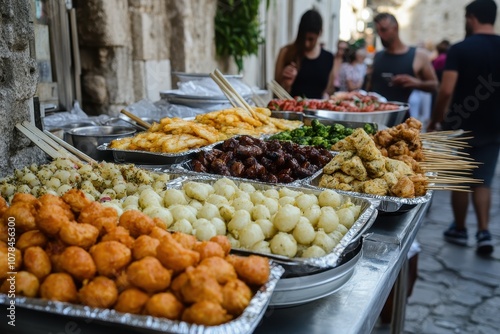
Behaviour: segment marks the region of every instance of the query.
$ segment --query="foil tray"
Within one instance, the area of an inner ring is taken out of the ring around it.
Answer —
[[[15,302],[16,307],[21,307],[38,311],[56,314],[74,318],[94,319],[107,324],[116,324],[142,330],[146,333],[150,332],[155,333],[159,332],[177,334],[199,333],[210,334],[248,334],[252,333],[259,323],[264,315],[278,281],[284,272],[283,268],[276,264],[271,263],[271,267],[269,280],[258,290],[251,300],[249,305],[239,317],[227,323],[216,326],[207,326],[192,324],[181,321],[175,321],[167,319],[144,315],[137,315],[118,312],[114,310],[97,308],[68,303],[45,300],[40,298],[16,297]],[[0,294],[0,304],[9,305],[10,301],[6,294]]]
[[[383,213],[389,214],[402,213],[409,211],[419,204],[428,202],[432,197],[432,190],[427,190],[426,195],[413,198],[404,198],[392,196],[384,196],[361,193],[356,192],[333,189],[340,194],[351,196],[361,197],[373,200],[379,200],[378,210]],[[311,177],[301,182],[301,185],[315,189],[330,189],[320,187],[319,182],[324,172],[320,171]]]
[[[187,160],[195,156],[197,152],[199,152],[200,148],[188,150],[180,153],[161,153],[144,151],[134,150],[129,150],[113,149],[108,147],[109,143],[105,143],[96,147],[100,151],[105,151],[112,152],[115,163],[132,163],[142,165],[165,165],[176,164]]]
[[[350,199],[352,203],[361,206],[361,214],[338,244],[334,248],[331,252],[321,257],[313,258],[300,258],[296,257],[292,258],[275,254],[263,253],[244,249],[232,248],[233,253],[245,255],[260,255],[268,258],[284,267],[287,276],[300,276],[313,274],[328,268],[334,268],[341,262],[345,253],[358,245],[362,237],[365,233],[373,224],[377,216],[377,212],[378,200],[364,198],[345,194],[343,198]],[[248,180],[243,180],[230,177],[225,177],[232,180],[238,185],[241,183],[248,183],[254,186],[258,190],[264,190],[285,187],[308,194],[318,195],[322,190],[316,188],[299,186],[287,184],[274,185],[267,183]],[[224,177],[215,175],[205,176],[201,175],[175,179],[167,183],[167,188],[181,189],[184,183],[192,181],[211,184]]]

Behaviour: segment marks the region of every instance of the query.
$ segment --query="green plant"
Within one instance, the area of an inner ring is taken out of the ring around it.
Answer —
[[[243,69],[243,58],[247,56],[257,54],[259,49],[259,45],[264,43],[264,39],[261,35],[261,27],[258,16],[260,0],[219,0],[215,20],[215,36],[216,52],[218,57],[232,56],[234,59],[240,73]]]

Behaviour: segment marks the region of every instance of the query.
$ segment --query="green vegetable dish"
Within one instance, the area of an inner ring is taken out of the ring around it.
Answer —
[[[354,129],[338,123],[331,125],[325,125],[316,119],[311,121],[311,126],[305,126],[289,131],[285,131],[274,135],[269,138],[285,141],[291,141],[301,145],[307,145],[316,146],[328,149],[339,141],[352,134]],[[377,129],[373,124],[367,123],[362,128],[370,135],[376,133]]]

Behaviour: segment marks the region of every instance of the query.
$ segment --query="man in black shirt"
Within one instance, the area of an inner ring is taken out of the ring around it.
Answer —
[[[472,187],[472,200],[474,205],[478,227],[476,237],[478,254],[487,255],[493,253],[493,243],[488,229],[489,221],[489,212],[491,204],[491,192],[490,188],[499,154],[500,146],[500,76],[500,36],[494,34],[494,23],[496,18],[497,6],[493,0],[475,0],[466,7],[466,39],[454,45],[449,49],[441,84],[431,122],[428,127],[429,131],[435,130],[441,124],[444,129],[462,129],[471,131],[473,138],[469,143],[472,147],[467,151],[475,161],[483,163],[474,171],[473,177],[485,181],[481,185]],[[467,193],[459,192],[452,192],[451,200],[455,221],[443,235],[447,241],[462,245],[467,245],[466,217],[469,198]]]

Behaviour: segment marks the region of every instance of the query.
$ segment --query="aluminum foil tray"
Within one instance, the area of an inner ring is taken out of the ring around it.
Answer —
[[[174,321],[164,318],[160,318],[151,316],[122,313],[109,309],[96,308],[62,302],[51,301],[38,298],[20,297],[16,297],[16,307],[21,307],[38,311],[56,314],[76,318],[94,319],[107,324],[116,324],[153,333],[157,332],[181,334],[193,333],[216,334],[241,334],[252,333],[257,326],[264,315],[278,281],[284,272],[283,268],[276,264],[271,264],[270,276],[268,282],[261,287],[254,296],[245,310],[239,317],[227,323],[216,326],[205,326],[193,324],[181,321]],[[10,301],[6,294],[0,294],[0,304],[8,305]]]
[[[200,148],[188,150],[183,152],[173,154],[167,153],[161,153],[133,150],[127,150],[113,149],[108,147],[109,143],[105,143],[97,147],[98,150],[103,151],[111,151],[114,159],[116,163],[131,163],[143,165],[151,164],[154,165],[165,165],[176,164],[187,160],[195,156],[200,150]]]
[[[353,203],[361,206],[361,211],[360,215],[353,225],[331,252],[322,257],[314,258],[291,258],[279,255],[263,253],[242,249],[232,249],[233,253],[248,255],[252,254],[257,255],[264,256],[278,263],[285,268],[287,276],[298,275],[308,275],[322,270],[323,269],[336,267],[341,261],[345,252],[357,246],[362,236],[373,224],[377,216],[377,212],[378,200],[365,198],[349,195],[344,195]],[[248,183],[254,186],[258,190],[263,190],[286,187],[296,191],[300,191],[304,193],[318,195],[323,190],[291,185],[275,185],[267,183],[250,181],[227,177],[232,180],[238,185],[241,183]],[[184,178],[175,179],[167,183],[167,188],[181,189],[184,183],[191,181],[212,184],[224,176],[209,175],[211,176],[195,176]]]
[[[343,195],[361,197],[373,200],[379,200],[378,210],[383,213],[403,213],[408,211],[420,204],[428,202],[432,197],[432,190],[427,190],[426,195],[413,198],[403,198],[391,196],[383,196],[347,191],[333,189],[338,193]],[[324,172],[320,171],[311,177],[301,182],[302,186],[310,187],[314,189],[327,189],[319,186],[320,180]]]

